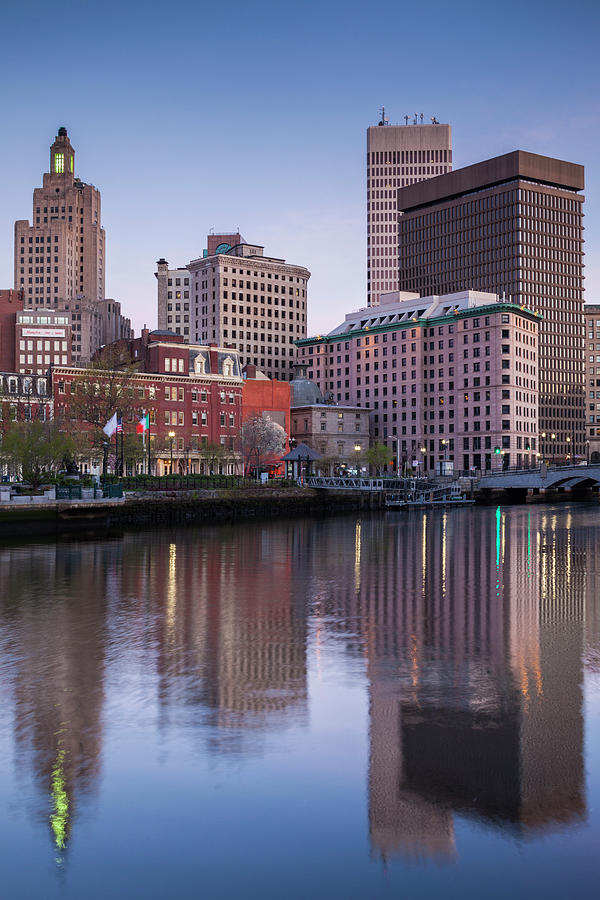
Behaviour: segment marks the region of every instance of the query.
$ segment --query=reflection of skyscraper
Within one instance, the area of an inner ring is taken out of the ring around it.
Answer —
[[[246,728],[263,728],[268,717],[270,728],[274,723],[274,715],[283,725],[289,715],[303,715],[306,702],[306,612],[304,603],[294,603],[293,564],[290,543],[297,540],[298,528],[283,529],[279,523],[276,528],[248,529],[243,542],[226,528],[203,532],[203,543],[197,548],[187,540],[178,541],[176,536],[154,548],[151,596],[166,607],[158,640],[158,658],[161,698],[166,705],[174,691],[188,690],[188,703],[199,703],[216,711],[218,725]],[[245,590],[239,590],[241,572]]]
[[[106,647],[106,604],[102,586],[104,578],[111,569],[109,545],[81,545],[4,549],[0,555],[0,616],[12,619],[12,629],[20,641],[15,649],[18,661],[12,687],[15,709],[15,737],[20,750],[17,757],[21,765],[32,764],[43,798],[43,816],[48,820],[56,850],[63,851],[69,841],[78,800],[95,791],[100,771],[104,670]],[[63,596],[56,602],[56,592]]]
[[[576,533],[570,528],[557,531],[555,516],[537,510],[501,509],[415,515],[408,519],[361,523],[353,583],[339,575],[345,593],[331,595],[323,612],[340,630],[344,624],[364,645],[370,683],[370,730],[369,815],[371,838],[375,852],[447,855],[453,851],[452,811],[460,810],[524,833],[578,820],[585,814],[581,683],[584,581],[581,548],[575,547]],[[349,553],[343,559],[331,554],[347,572],[350,566]],[[531,528],[531,515],[539,527]]]

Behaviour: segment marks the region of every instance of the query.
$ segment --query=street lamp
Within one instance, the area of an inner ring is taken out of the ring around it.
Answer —
[[[422,475],[424,474],[425,460],[425,454],[427,453],[427,449],[426,447],[422,447],[420,448],[420,452],[422,455],[421,463],[422,471]]]
[[[170,474],[173,475],[173,444],[175,436],[175,431],[169,431],[168,436],[170,440]]]
[[[568,447],[567,445],[567,450],[569,451],[566,455],[566,459],[569,463],[571,459],[570,447],[571,437],[567,435],[565,440],[566,440]]]
[[[360,461],[361,445],[357,443],[354,445],[354,449],[356,456],[356,472],[357,476],[360,475],[359,462]]]

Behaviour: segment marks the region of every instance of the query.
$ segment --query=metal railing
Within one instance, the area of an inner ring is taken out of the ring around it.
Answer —
[[[346,476],[306,476],[303,482],[306,487],[345,490],[352,490],[380,492],[385,491],[400,491],[419,488],[425,489],[432,483],[425,479],[408,479],[388,477],[369,478]]]

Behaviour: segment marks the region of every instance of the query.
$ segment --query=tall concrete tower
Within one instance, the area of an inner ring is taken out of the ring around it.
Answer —
[[[398,290],[398,232],[397,189],[450,171],[452,167],[452,137],[450,125],[438,123],[434,116],[431,124],[423,124],[423,115],[405,118],[406,125],[389,125],[383,109],[379,125],[367,128],[367,301],[370,306],[378,305],[381,292]]]

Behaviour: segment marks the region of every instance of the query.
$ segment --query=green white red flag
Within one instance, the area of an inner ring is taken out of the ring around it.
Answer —
[[[136,433],[144,435],[149,429],[149,414],[145,412],[141,419],[139,421],[136,427]]]

